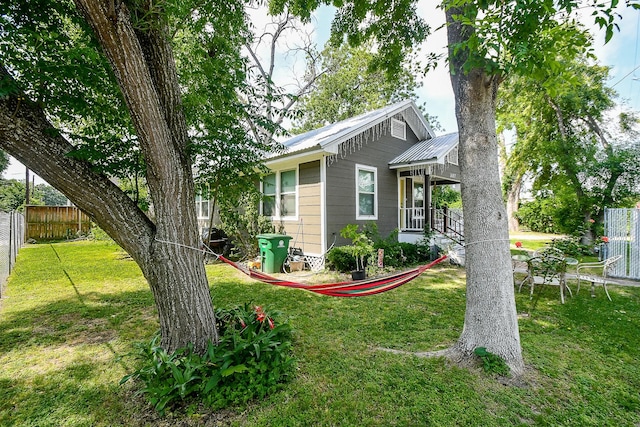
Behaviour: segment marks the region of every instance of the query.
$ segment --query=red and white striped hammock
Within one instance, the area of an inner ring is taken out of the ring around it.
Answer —
[[[323,284],[306,284],[277,278],[253,269],[246,268],[228,259],[221,255],[216,255],[220,260],[234,267],[252,278],[268,284],[293,288],[302,289],[324,295],[339,297],[355,297],[372,295],[384,292],[398,287],[412,280],[421,275],[424,271],[445,260],[448,256],[444,255],[428,264],[424,265],[405,271],[381,277],[362,280]]]

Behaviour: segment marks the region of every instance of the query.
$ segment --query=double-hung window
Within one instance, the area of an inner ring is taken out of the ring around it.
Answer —
[[[297,172],[295,169],[269,174],[263,178],[262,185],[263,200],[262,203],[262,215],[278,218],[297,217]]]
[[[276,173],[267,175],[263,179],[263,191],[262,211],[263,215],[268,216],[276,216],[276,210],[275,208],[276,204]]]
[[[356,165],[356,220],[376,220],[378,207],[377,198],[377,168],[360,165]]]
[[[210,213],[209,208],[209,200],[201,195],[199,194],[197,195],[196,196],[196,209],[197,217],[200,219],[205,218],[209,218]]]
[[[288,170],[280,173],[280,217],[296,217],[296,189],[297,185],[296,178],[296,170]]]

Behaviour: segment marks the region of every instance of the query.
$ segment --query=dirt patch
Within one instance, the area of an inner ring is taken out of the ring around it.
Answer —
[[[132,391],[128,391],[126,397],[132,406],[131,411],[133,414],[128,421],[128,425],[152,425],[155,427],[227,427],[235,423],[241,422],[245,417],[244,414],[236,411],[226,409],[214,411],[202,405],[189,411],[189,413],[181,412],[167,412],[163,417],[145,400],[143,396],[137,395]]]

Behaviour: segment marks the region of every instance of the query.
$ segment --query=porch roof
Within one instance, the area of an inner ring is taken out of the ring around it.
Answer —
[[[401,154],[389,162],[389,166],[393,169],[408,166],[413,166],[423,164],[444,163],[445,156],[458,145],[458,133],[455,132],[419,142],[411,147]]]

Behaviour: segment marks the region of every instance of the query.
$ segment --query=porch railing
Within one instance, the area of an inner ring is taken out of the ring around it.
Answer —
[[[401,229],[407,231],[423,231],[425,226],[425,208],[401,208]]]
[[[431,209],[431,228],[436,231],[446,236],[450,239],[462,245],[464,242],[464,223],[462,213],[460,210],[445,208],[439,209]]]
[[[425,215],[425,208],[400,208],[401,222],[401,231],[424,231],[428,220],[429,221],[431,229],[439,233],[460,244],[464,243],[464,224],[462,210],[445,208],[439,209],[433,208],[429,210],[430,215],[428,219]]]

